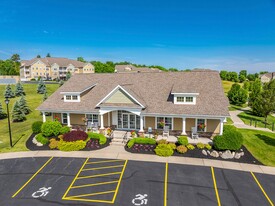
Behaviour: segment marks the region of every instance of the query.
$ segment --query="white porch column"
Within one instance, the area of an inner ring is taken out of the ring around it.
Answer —
[[[185,135],[186,135],[186,118],[184,117],[182,117],[182,133],[180,134]]]
[[[71,126],[70,119],[70,113],[67,113],[67,126],[71,127],[69,126]]]
[[[223,133],[223,132],[224,118],[220,119],[220,131],[219,135],[222,135]]]
[[[45,112],[42,112],[43,116],[43,122],[46,122],[46,117]]]
[[[140,128],[139,132],[144,132],[144,122],[143,117],[144,116],[140,115]]]
[[[104,129],[104,123],[103,114],[100,114],[100,129]]]

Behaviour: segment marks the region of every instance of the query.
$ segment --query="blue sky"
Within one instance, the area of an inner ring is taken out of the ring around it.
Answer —
[[[122,0],[19,0],[1,0],[0,15],[0,59],[9,58],[12,53],[19,53],[22,59],[32,58],[39,54],[44,57],[49,51],[52,56],[74,58],[81,56],[88,60],[110,61],[130,61],[136,63],[152,65],[161,65],[167,67],[175,67],[180,69],[197,68],[227,69],[237,71],[245,68],[250,72],[255,72],[263,70],[275,71],[275,0],[233,0],[229,1],[215,0],[195,0],[191,1],[177,0],[140,0],[136,1]]]

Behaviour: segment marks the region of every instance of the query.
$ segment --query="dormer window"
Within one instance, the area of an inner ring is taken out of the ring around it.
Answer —
[[[64,102],[80,102],[80,95],[71,95],[68,94],[64,95]]]
[[[195,105],[196,103],[196,97],[200,94],[196,93],[172,93],[174,96],[174,104],[188,104]]]

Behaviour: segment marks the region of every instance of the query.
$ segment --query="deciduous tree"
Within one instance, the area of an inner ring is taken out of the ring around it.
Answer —
[[[230,103],[237,105],[241,105],[245,103],[246,103],[248,95],[247,91],[245,89],[241,88],[242,87],[238,84],[237,83],[233,84],[229,92],[228,91],[228,96]]]

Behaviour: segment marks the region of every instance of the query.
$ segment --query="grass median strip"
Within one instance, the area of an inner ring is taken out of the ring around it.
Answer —
[[[36,175],[53,159],[53,157],[52,157],[48,159],[46,163],[44,163],[44,164],[31,178],[17,191],[12,197],[12,198],[16,197],[16,196],[19,192],[25,188],[25,186],[27,186]]]

